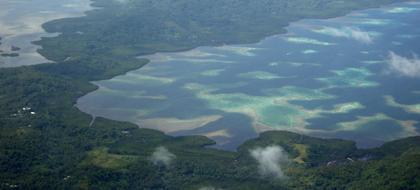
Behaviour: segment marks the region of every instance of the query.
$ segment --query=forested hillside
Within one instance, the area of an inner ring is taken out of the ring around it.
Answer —
[[[370,0],[366,1],[310,0],[285,1],[227,0],[95,0],[93,5],[101,8],[89,12],[85,17],[58,20],[44,24],[46,31],[62,33],[56,37],[45,38],[35,43],[42,45],[41,54],[55,63],[15,68],[0,69],[0,189],[199,189],[203,187],[219,187],[225,189],[362,189],[420,189],[420,163],[419,138],[415,137],[387,144],[380,148],[369,150],[358,150],[352,142],[340,140],[325,140],[284,132],[271,132],[262,134],[258,139],[248,141],[235,152],[222,151],[203,147],[215,143],[204,137],[171,137],[154,130],[140,129],[133,124],[113,121],[101,118],[94,120],[73,106],[78,98],[97,88],[89,81],[106,79],[146,65],[147,60],[139,60],[135,56],[165,51],[180,51],[198,46],[253,42],[270,35],[284,32],[284,27],[292,21],[304,18],[327,18],[341,15],[353,10],[382,5],[402,0]],[[284,178],[263,177],[249,151],[258,147],[273,146],[281,146],[290,159],[284,167]],[[153,160],[156,152],[171,159]]]

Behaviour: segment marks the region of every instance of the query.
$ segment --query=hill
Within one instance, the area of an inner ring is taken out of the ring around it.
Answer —
[[[219,45],[225,43],[244,43],[253,42],[269,35],[285,32],[283,27],[292,21],[304,18],[324,18],[338,16],[353,10],[377,6],[400,1],[396,0],[344,1],[322,0],[276,1],[272,0],[256,1],[223,0],[213,1],[179,0],[175,4],[171,1],[131,0],[124,1],[96,0],[93,6],[102,7],[89,12],[85,17],[58,20],[44,24],[47,31],[62,33],[56,37],[45,38],[36,43],[42,46],[40,53],[55,63],[4,69],[0,69],[0,189],[198,189],[202,187],[211,186],[233,189],[278,189],[285,188],[306,189],[375,187],[392,188],[396,187],[418,188],[418,138],[411,138],[387,144],[383,147],[372,150],[358,150],[350,141],[318,139],[285,132],[271,132],[262,134],[260,138],[249,141],[239,148],[238,153],[216,150],[202,147],[215,143],[204,137],[169,137],[157,131],[141,129],[132,124],[99,118],[93,121],[90,116],[81,112],[74,107],[76,99],[97,88],[89,81],[106,79],[146,65],[147,60],[138,60],[135,56],[164,51],[179,51],[203,45]],[[273,145],[283,147],[292,160],[284,173],[288,180],[261,177],[257,162],[248,152],[255,147]],[[368,160],[354,161],[367,156]]]

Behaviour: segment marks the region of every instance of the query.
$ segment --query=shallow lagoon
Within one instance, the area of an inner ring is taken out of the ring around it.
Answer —
[[[136,123],[141,127],[157,129],[173,135],[205,135],[217,141],[219,148],[233,149],[248,138],[254,137],[260,132],[268,130],[288,130],[323,137],[337,137],[355,140],[362,147],[376,146],[390,140],[418,134],[420,126],[420,114],[418,108],[420,104],[420,76],[405,72],[407,67],[418,64],[413,54],[420,54],[420,30],[417,25],[420,21],[420,3],[411,2],[381,8],[355,12],[345,17],[323,20],[304,20],[290,25],[288,34],[269,37],[256,44],[215,47],[201,47],[186,52],[172,53],[160,53],[146,57],[152,61],[143,68],[109,80],[93,82],[101,88],[77,100],[77,106],[83,111],[92,115]],[[397,57],[392,60],[390,52],[394,52]]]
[[[0,3],[0,37],[2,38],[0,46],[0,53],[17,53],[20,55],[16,57],[10,57],[0,56],[0,67],[14,67],[26,65],[30,65],[51,62],[37,53],[37,49],[41,47],[32,44],[33,41],[37,41],[42,37],[50,37],[57,34],[46,33],[42,27],[42,24],[52,20],[64,18],[83,16],[85,11],[92,9],[90,6],[90,0],[29,0],[2,0]],[[10,50],[12,46],[18,47],[21,49],[17,51],[12,51]]]

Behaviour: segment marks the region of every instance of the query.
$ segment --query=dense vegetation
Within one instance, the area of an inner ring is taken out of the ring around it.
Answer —
[[[170,137],[156,131],[139,128],[132,124],[98,118],[94,120],[74,107],[77,98],[95,89],[88,81],[105,79],[143,66],[148,60],[138,60],[135,56],[161,51],[174,51],[192,48],[201,45],[217,45],[225,43],[243,43],[255,41],[268,35],[283,32],[283,28],[291,21],[303,18],[322,18],[341,15],[351,10],[400,1],[396,0],[345,1],[329,0],[264,1],[246,0],[181,0],[177,1],[133,0],[96,0],[94,5],[102,8],[88,12],[86,17],[57,20],[44,25],[49,32],[62,32],[58,37],[46,38],[36,43],[42,45],[41,54],[57,63],[4,69],[0,69],[0,188],[39,189],[194,189],[210,186],[232,189],[280,189],[284,188],[307,189],[338,189],[349,188],[358,189],[366,187],[385,189],[415,189],[420,187],[419,177],[420,163],[420,138],[410,138],[390,143],[378,149],[358,150],[352,142],[340,140],[323,140],[285,132],[271,132],[262,134],[260,138],[248,141],[235,152],[227,152],[203,147],[215,143],[204,137]],[[258,173],[257,164],[249,154],[249,148],[274,144],[282,146],[294,160],[286,169],[287,180],[263,178]],[[154,165],[150,160],[151,155],[158,146],[163,146],[177,156],[170,166]],[[332,161],[337,164],[326,166]]]
[[[251,43],[270,35],[284,32],[284,28],[292,21],[304,18],[324,18],[342,15],[352,10],[377,6],[383,4],[402,1],[398,0],[341,1],[333,0],[296,0],[292,1],[282,0],[202,0],[198,1],[188,0],[180,0],[176,1],[164,0],[157,1],[151,0],[96,0],[93,5],[102,8],[87,12],[88,17],[83,17],[52,21],[44,25],[45,29],[49,32],[58,32],[63,34],[55,38],[46,38],[39,42],[43,47],[42,54],[55,61],[72,60],[79,60],[97,55],[130,56],[142,55],[165,51],[178,51],[204,45],[219,45],[229,43]]]

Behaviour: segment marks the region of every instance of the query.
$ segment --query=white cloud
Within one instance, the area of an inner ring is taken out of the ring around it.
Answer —
[[[360,29],[356,27],[348,27],[336,28],[328,27],[324,27],[321,29],[314,30],[314,32],[337,37],[342,37],[356,40],[362,43],[369,44],[373,43],[373,36],[369,32],[363,31]]]
[[[289,159],[287,154],[283,149],[282,147],[278,146],[269,146],[264,148],[258,147],[250,151],[251,156],[255,159],[258,163],[259,172],[264,176],[267,176],[279,178],[284,178],[285,176],[282,170],[281,165],[289,162]]]
[[[391,71],[398,73],[404,76],[413,77],[420,77],[420,60],[416,55],[411,59],[400,56],[391,51],[389,54],[388,64]]]
[[[157,147],[151,156],[150,159],[155,165],[162,165],[169,166],[173,159],[177,158],[176,157],[173,153],[169,152],[170,151],[166,148],[161,146],[162,147]]]

